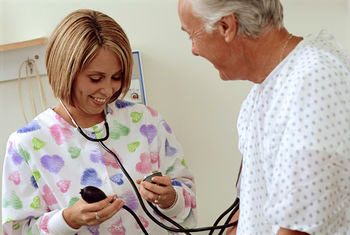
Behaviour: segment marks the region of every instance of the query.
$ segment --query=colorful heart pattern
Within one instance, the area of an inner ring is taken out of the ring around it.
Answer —
[[[126,191],[125,193],[119,196],[125,203],[125,205],[135,212],[137,211],[139,204],[138,200],[133,191]]]
[[[78,197],[72,197],[69,202],[69,206],[73,206],[79,199]]]
[[[152,170],[152,166],[151,159],[148,153],[142,153],[140,156],[140,163],[139,161],[136,165],[136,170],[141,173],[143,174],[147,174],[151,172]]]
[[[81,152],[81,149],[77,147],[70,147],[68,150],[68,151],[70,154],[72,159],[75,159],[79,157]]]
[[[165,144],[165,152],[166,156],[172,156],[177,152],[176,148],[170,146],[168,140],[169,139],[166,139]]]
[[[64,165],[64,161],[63,160],[60,156],[56,155],[51,156],[47,155],[43,155],[40,160],[43,167],[52,173],[56,174],[61,170]]]
[[[47,227],[48,222],[49,220],[49,216],[44,216],[40,222],[39,226],[41,230],[47,233],[49,233],[49,231]]]
[[[30,159],[30,154],[25,150],[21,148],[19,151],[20,154],[23,159],[24,159],[26,163],[28,163]]]
[[[34,188],[38,188],[38,186],[34,176],[32,175],[30,178],[31,183]]]
[[[98,175],[95,169],[91,168],[89,168],[84,171],[82,176],[81,179],[81,184],[84,185],[94,186],[98,187],[102,185],[102,181],[99,177],[98,179]]]
[[[147,106],[147,108],[150,112],[153,117],[157,117],[158,116],[158,112],[153,109],[152,108]]]
[[[22,202],[18,196],[17,195],[15,191],[12,191],[9,197],[5,197],[3,201],[3,207],[6,208],[9,206],[11,206],[15,209],[18,210],[23,208],[23,206]]]
[[[166,121],[164,120],[161,122],[166,131],[170,134],[172,133],[172,131],[170,127]]]
[[[188,168],[188,166],[184,158],[182,158],[181,162],[181,166],[182,165],[186,168]]]
[[[146,228],[150,225],[149,224],[148,220],[147,220],[143,217],[142,216],[138,216],[144,228]],[[135,222],[136,228],[139,229],[140,229],[140,227],[137,222]]]
[[[133,123],[137,123],[142,119],[143,113],[136,112],[132,112],[130,115],[131,118]]]
[[[17,153],[13,147],[13,143],[11,142],[10,141],[9,146],[7,151],[9,155],[12,155],[12,160],[15,165],[20,165],[22,163],[23,159],[20,154]]]
[[[99,235],[99,225],[95,225],[97,226],[89,226],[87,227],[88,231],[92,234],[90,235]]]
[[[135,152],[138,147],[140,146],[140,142],[138,141],[130,143],[127,145],[128,150],[131,152]]]
[[[12,172],[8,177],[8,180],[12,181],[15,185],[19,185],[21,181],[20,177],[20,173],[17,171]]]
[[[45,201],[48,206],[51,206],[57,203],[57,201],[51,190],[48,185],[44,185],[43,190],[43,197]]]
[[[40,209],[41,207],[41,203],[40,198],[39,196],[35,196],[33,199],[32,203],[30,205],[31,208],[36,209]]]
[[[109,230],[110,234],[117,235],[125,235],[125,231],[126,231],[123,225],[122,226],[122,221],[120,217],[119,219],[108,228],[108,232]]]
[[[46,144],[47,143],[35,137],[32,139],[32,142],[34,146],[33,145],[34,150],[38,151],[39,150],[43,148]]]
[[[116,184],[118,185],[122,185],[124,183],[123,179],[123,175],[122,173],[118,173],[110,177],[111,181]]]
[[[167,174],[167,175],[175,169],[173,168],[175,167],[171,166],[167,168],[165,174]]]
[[[180,182],[176,180],[172,180],[172,185],[175,186],[180,186],[181,187],[182,186],[181,182]]]
[[[182,190],[183,192],[183,194],[185,202],[185,207],[188,208],[186,207],[196,208],[196,202],[195,197],[191,195],[184,189]]]
[[[56,184],[58,188],[59,188],[62,193],[66,193],[68,190],[70,186],[71,182],[70,180],[61,180],[56,183]]]
[[[116,140],[120,138],[122,136],[127,136],[129,134],[130,130],[128,127],[121,124],[116,121],[114,121],[112,127],[110,129],[110,135],[112,139]]]
[[[142,125],[140,129],[140,133],[147,138],[148,142],[148,144],[151,144],[156,136],[157,134],[157,130],[155,126],[151,124],[152,125]]]
[[[159,153],[157,152],[150,152],[149,156],[150,154],[151,163],[154,164],[158,162],[159,164],[160,160]],[[158,163],[158,168],[160,167]]]
[[[34,177],[37,182],[41,177],[41,175],[39,171],[33,171],[32,174]]]
[[[40,125],[39,125],[37,120],[34,120],[32,121],[28,124],[17,131],[17,133],[24,133],[31,132],[37,130],[41,128]]]
[[[101,151],[98,149],[93,149],[90,154],[90,160],[95,163],[99,163],[99,162],[103,163],[104,161]]]
[[[72,133],[70,129],[65,127],[63,128],[59,125],[57,124],[55,124],[50,127],[50,132],[55,141],[57,145],[59,145],[63,144],[65,140],[70,138],[71,136],[72,138]]]
[[[114,156],[107,152],[106,151],[103,155],[104,164],[107,166],[110,166],[116,169],[119,169],[119,166],[116,159],[115,160]],[[123,164],[123,160],[117,153],[114,148],[112,148],[112,152],[118,157],[119,161]]]
[[[118,100],[115,101],[115,106],[119,109],[126,108],[126,107],[135,105],[134,103],[126,101]]]

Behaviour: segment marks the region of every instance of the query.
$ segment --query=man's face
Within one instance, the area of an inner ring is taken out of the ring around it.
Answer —
[[[178,13],[181,23],[183,31],[187,32],[192,42],[192,54],[196,56],[200,56],[206,59],[211,62],[220,73],[221,78],[224,79],[222,72],[223,67],[225,64],[225,52],[227,52],[226,48],[227,44],[225,43],[224,39],[216,29],[211,33],[207,33],[205,30],[204,24],[201,19],[195,16],[192,11],[192,6],[189,0],[179,0],[178,5]]]

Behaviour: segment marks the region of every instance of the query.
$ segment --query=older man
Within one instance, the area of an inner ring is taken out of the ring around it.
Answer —
[[[179,0],[178,11],[183,30],[188,33],[192,41],[192,54],[206,58],[215,66],[223,80],[249,80],[255,84],[242,105],[238,121],[239,148],[243,156],[240,193],[240,210],[237,234],[249,235],[264,234],[350,234],[350,63],[331,35],[324,31],[305,38],[294,36],[283,27],[283,9],[279,0]],[[236,230],[231,230],[227,233],[234,234]]]

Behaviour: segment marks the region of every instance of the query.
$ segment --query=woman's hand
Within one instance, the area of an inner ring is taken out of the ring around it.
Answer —
[[[92,226],[101,224],[105,221],[110,218],[120,210],[125,203],[120,199],[113,200],[116,195],[112,195],[101,201],[94,203],[88,203],[82,199],[78,200],[75,204],[63,210],[63,216],[67,224],[72,228],[77,229],[84,225]]]
[[[151,180],[155,183],[152,183],[138,179],[137,182],[140,186],[139,190],[142,197],[146,200],[153,203],[158,204],[159,208],[166,209],[170,207],[174,204],[176,197],[176,192],[171,183],[172,183],[170,177],[168,176],[154,176]]]

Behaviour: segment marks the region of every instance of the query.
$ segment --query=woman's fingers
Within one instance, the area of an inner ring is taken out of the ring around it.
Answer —
[[[164,208],[162,209],[168,208],[173,204],[176,198],[176,192],[172,185],[171,186],[171,181],[170,177],[166,176],[156,176],[151,179],[155,183],[151,183],[146,181],[141,182],[140,187],[140,193],[142,197],[146,200],[154,203],[159,205],[159,207]]]
[[[87,207],[86,205],[85,210],[89,212],[90,211],[98,211],[104,208],[105,207],[107,207],[113,199],[113,198],[117,196],[118,195],[111,195],[109,196],[103,200],[100,201],[95,203],[87,203]]]
[[[107,204],[99,210],[95,211],[90,211],[87,213],[88,215],[87,225],[92,226],[100,224],[107,220],[116,214],[123,206],[125,204],[124,201],[118,198],[113,200],[114,196],[111,196],[104,200],[107,200]],[[101,203],[100,205],[96,205],[98,206],[101,207]]]
[[[112,195],[101,201],[94,203],[88,203],[81,199],[72,206],[64,210],[63,215],[66,221],[70,226],[74,228],[78,228],[83,225],[87,225],[92,226],[100,224],[106,220],[110,218],[120,210],[125,203],[120,199],[113,200],[117,195]]]
[[[159,194],[157,194],[151,191],[144,187],[144,185],[141,185],[139,190],[142,197],[146,200],[152,202],[154,202],[157,198]]]
[[[165,175],[166,176],[156,176],[152,177],[152,181],[156,184],[164,186],[168,186],[171,185],[171,181],[170,177]]]
[[[97,211],[98,219],[104,221],[110,218],[120,210],[123,206],[125,204],[123,200],[119,199],[116,199],[106,207],[101,210]],[[96,218],[96,215],[95,216]]]

